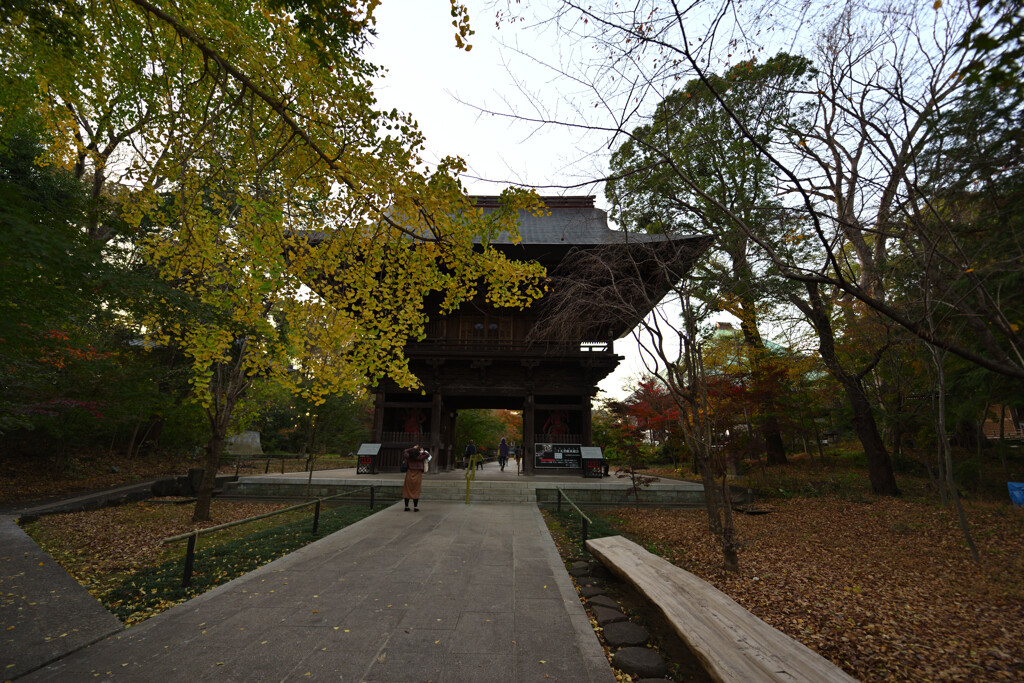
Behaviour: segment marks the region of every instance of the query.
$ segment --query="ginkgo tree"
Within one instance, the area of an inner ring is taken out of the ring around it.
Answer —
[[[95,239],[112,243],[130,239],[166,289],[137,293],[143,313],[134,321],[153,343],[178,346],[192,361],[192,396],[206,408],[211,434],[195,520],[208,520],[210,496],[232,410],[256,377],[278,382],[313,401],[388,376],[409,387],[417,384],[401,352],[407,340],[423,335],[425,296],[439,292],[448,311],[482,291],[497,306],[525,306],[540,293],[540,266],[512,262],[488,245],[502,230],[514,234],[519,210],[542,211],[536,195],[508,189],[501,209],[484,216],[459,184],[463,161],[448,157],[431,170],[422,161],[423,138],[410,114],[377,110],[372,87],[379,70],[359,56],[372,29],[377,0],[306,4],[282,0],[260,0],[240,5],[201,0],[186,5],[138,0],[55,0],[33,9],[4,5],[6,24],[0,33],[3,90],[0,105],[9,120],[31,113],[46,122],[48,150],[38,161],[73,169],[112,210],[94,215],[87,232]],[[468,50],[470,31],[464,6],[451,2],[458,44]]]

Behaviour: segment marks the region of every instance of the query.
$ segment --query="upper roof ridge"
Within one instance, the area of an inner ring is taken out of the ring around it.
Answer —
[[[595,195],[567,195],[563,196],[539,196],[548,208],[593,208],[595,204]],[[500,196],[494,195],[469,195],[475,202],[478,207],[495,208],[500,205]]]

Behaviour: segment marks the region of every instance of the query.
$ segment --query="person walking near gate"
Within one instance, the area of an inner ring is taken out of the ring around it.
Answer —
[[[464,455],[465,460],[467,469],[472,466],[471,462],[477,451],[476,445],[471,438],[465,448]]]
[[[498,462],[501,470],[503,472],[509,458],[509,445],[508,445],[505,437],[502,437],[499,444],[498,451]]]

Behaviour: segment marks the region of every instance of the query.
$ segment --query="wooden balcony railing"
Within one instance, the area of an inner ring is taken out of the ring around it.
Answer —
[[[573,343],[531,342],[491,339],[467,340],[435,339],[428,339],[411,343],[407,348],[411,353],[458,352],[477,352],[483,350],[542,355],[589,354],[610,354],[614,352],[612,342],[579,342]]]
[[[541,434],[535,434],[535,444],[540,443],[574,444],[582,443],[582,434],[565,434],[556,436]]]
[[[418,443],[422,446],[428,448],[433,440],[433,434],[429,432],[406,432],[386,431],[382,433],[382,439],[384,443],[408,443],[409,446]]]

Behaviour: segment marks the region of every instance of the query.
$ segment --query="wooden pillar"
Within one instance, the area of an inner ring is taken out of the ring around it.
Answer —
[[[592,425],[592,401],[590,396],[583,396],[581,403],[581,438],[583,446],[593,446]]]
[[[524,398],[523,415],[523,472],[528,475],[535,475],[535,402],[534,395],[531,393]]]
[[[431,441],[429,447],[430,454],[435,454],[435,462],[438,462],[441,450],[441,425],[443,406],[443,401],[440,393],[434,393],[433,396],[431,414]]]
[[[383,443],[384,409],[385,395],[382,390],[377,390],[375,397],[375,401],[373,421],[372,440],[373,443]]]
[[[457,418],[457,412],[453,410],[447,411],[448,421],[448,434],[446,439],[444,469],[446,471],[451,471],[454,467],[454,463],[457,456],[456,450]]]

